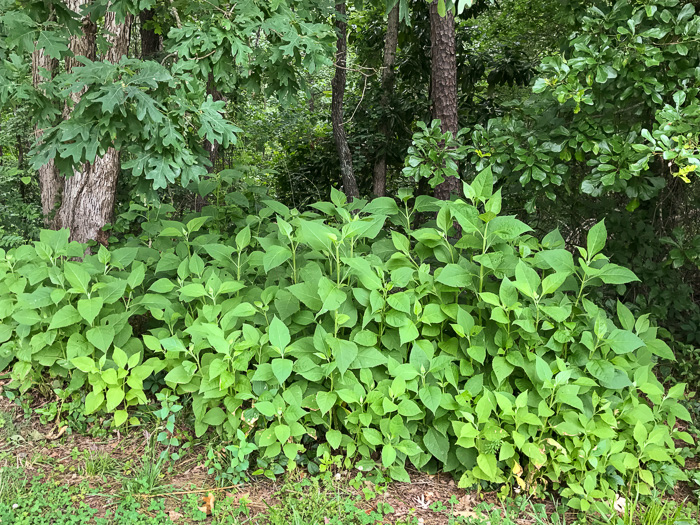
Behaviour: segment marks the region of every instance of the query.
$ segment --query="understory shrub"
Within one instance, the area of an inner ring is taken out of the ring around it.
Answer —
[[[693,442],[688,434],[675,429],[676,418],[690,419],[681,403],[684,384],[665,392],[652,370],[657,357],[674,357],[645,314],[638,318],[618,303],[616,320],[586,297],[591,289],[604,284],[623,285],[637,279],[631,271],[611,263],[602,253],[607,236],[603,222],[594,226],[574,258],[556,230],[539,241],[526,224],[511,216],[500,216],[501,196],[488,169],[463,187],[467,199],[445,202],[401,192],[399,202],[386,198],[348,203],[340,191],[303,214],[271,200],[245,214],[224,233],[219,219],[205,213],[180,223],[155,217],[142,223],[143,233],[115,249],[102,248],[78,262],[86,247],[68,241],[68,231],[43,231],[39,242],[0,253],[0,370],[10,369],[13,387],[24,390],[48,375],[65,392],[84,395],[85,412],[112,414],[114,425],[139,424],[128,408],[146,403],[165,388],[190,401],[197,436],[214,427],[232,441],[231,466],[245,465],[254,450],[259,466],[344,455],[347,467],[384,468],[394,479],[407,480],[407,462],[422,470],[452,472],[463,487],[493,483],[534,492],[558,490],[573,508],[601,508],[629,485],[641,493],[667,488],[683,477],[684,460],[673,439]],[[423,228],[412,229],[416,212],[433,217]]]

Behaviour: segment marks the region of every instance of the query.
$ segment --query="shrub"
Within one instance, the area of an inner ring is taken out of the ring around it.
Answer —
[[[428,471],[442,470],[457,475],[461,486],[496,483],[532,491],[559,490],[573,508],[587,509],[611,498],[628,482],[643,494],[681,479],[683,461],[673,439],[692,441],[689,435],[674,429],[676,418],[690,419],[681,403],[683,384],[665,392],[652,370],[656,357],[673,358],[645,315],[637,319],[620,303],[615,321],[586,297],[589,290],[603,283],[620,285],[637,279],[632,272],[609,262],[602,252],[607,234],[603,222],[593,227],[575,259],[556,230],[538,242],[527,225],[512,216],[500,216],[501,197],[488,170],[463,187],[468,200],[443,202],[401,193],[399,204],[388,198],[348,203],[340,191],[303,214],[272,201],[241,218],[232,237],[204,228],[212,218],[203,214],[185,222],[154,220],[143,223],[143,236],[110,251],[105,248],[77,263],[85,247],[68,241],[68,232],[43,231],[39,242],[0,253],[0,370],[10,367],[14,387],[26,390],[43,373],[64,380],[68,391],[85,392],[85,411],[113,413],[114,425],[139,422],[129,416],[128,407],[149,402],[149,393],[167,387],[179,395],[190,395],[197,436],[214,427],[236,441],[242,436],[257,449],[259,465],[271,465],[281,457],[296,462],[306,450],[320,457],[342,450],[348,464],[366,470],[382,465],[394,479],[407,480],[406,462]],[[433,213],[434,220],[419,229],[412,228],[415,213]],[[139,333],[131,326],[140,318]]]

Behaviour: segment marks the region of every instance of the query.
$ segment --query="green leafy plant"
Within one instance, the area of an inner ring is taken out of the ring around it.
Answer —
[[[208,468],[208,474],[215,474],[217,483],[224,485],[238,484],[247,479],[250,468],[250,455],[258,449],[254,442],[248,442],[245,434],[239,428],[236,432],[235,441],[233,444],[226,444],[213,446],[209,446],[207,452],[207,458],[205,464]]]
[[[174,395],[169,389],[164,389],[156,393],[156,398],[161,404],[161,408],[154,411],[154,415],[164,422],[163,426],[159,428],[156,439],[156,441],[167,448],[160,454],[163,456],[176,461],[180,456],[179,452],[171,452],[171,448],[178,449],[181,445],[180,441],[175,435],[175,420],[176,414],[184,407],[178,403],[178,397]],[[189,448],[189,443],[182,444],[183,449]]]
[[[690,435],[675,428],[677,418],[689,420],[680,383],[666,392],[652,372],[656,358],[674,358],[645,314],[637,318],[620,302],[613,318],[589,298],[600,284],[619,285],[637,280],[632,272],[609,261],[603,253],[607,231],[602,221],[588,231],[586,246],[571,254],[557,230],[538,241],[528,226],[513,216],[501,215],[501,190],[494,191],[492,173],[486,169],[464,188],[465,198],[447,203],[420,196],[410,208],[411,194],[402,193],[402,209],[392,198],[347,202],[344,194],[333,189],[330,202],[318,202],[303,214],[271,199],[237,219],[231,236],[207,215],[192,215],[179,221],[145,217],[143,233],[110,250],[103,248],[79,262],[85,247],[68,241],[67,231],[42,232],[39,242],[0,253],[0,365],[11,372],[11,388],[26,390],[34,379],[46,373],[65,383],[65,391],[85,394],[85,412],[111,414],[113,426],[140,423],[131,408],[149,403],[149,392],[160,392],[167,429],[176,396],[188,399],[197,437],[214,428],[231,441],[231,475],[237,475],[255,453],[255,473],[273,477],[311,459],[343,454],[343,465],[408,481],[407,464],[431,472],[440,469],[456,476],[461,487],[500,485],[536,493],[557,489],[573,508],[602,510],[623,485],[645,495],[683,479],[684,458],[673,439],[693,443]],[[413,230],[411,216],[431,211],[435,220]],[[149,470],[144,491],[155,485],[160,467]],[[137,335],[129,321],[145,316],[148,320]]]
[[[461,137],[467,130],[460,131],[455,137],[451,132],[442,133],[440,120],[433,120],[429,127],[422,121],[416,122],[419,129],[412,137],[412,144],[408,149],[405,166],[402,172],[404,176],[411,177],[417,182],[422,178],[427,179],[430,187],[434,188],[445,181],[445,177],[459,177],[458,162],[466,158],[467,149],[461,142]]]

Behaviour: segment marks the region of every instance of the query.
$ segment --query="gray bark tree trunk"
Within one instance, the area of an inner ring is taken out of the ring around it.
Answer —
[[[62,186],[62,182],[53,160],[52,160],[38,169],[38,173],[42,210],[46,226],[50,224],[51,215],[60,198],[60,191]],[[32,79],[34,87],[38,89],[44,80],[48,80],[42,75],[48,74],[50,77],[54,75],[58,66],[58,61],[45,54],[43,49],[39,48],[32,53]],[[39,142],[43,134],[43,130],[36,126],[34,132],[36,141]]]
[[[74,171],[73,175],[64,179],[60,206],[53,221],[54,229],[69,228],[71,240],[82,242],[94,240],[106,245],[108,236],[102,229],[107,223],[112,222],[116,186],[120,169],[120,161],[119,152],[109,147],[103,156],[98,156],[92,164],[87,163]],[[129,14],[122,23],[118,22],[114,13],[109,11],[105,14],[104,25],[107,40],[110,46],[104,57],[105,61],[116,63],[126,54],[129,42],[132,18]],[[96,29],[94,22],[87,17],[83,21],[83,36],[71,38],[70,47],[74,54],[94,59],[96,51],[95,45]],[[77,12],[88,0],[68,0],[68,6]],[[72,58],[68,58],[65,65],[68,71],[78,63]],[[84,93],[73,93],[73,102],[77,104]],[[66,108],[64,112],[65,118],[69,116],[70,109]]]
[[[388,14],[387,29],[383,58],[383,66],[381,79],[382,91],[380,102],[383,115],[380,125],[380,130],[384,138],[383,143],[380,148],[379,155],[375,162],[373,173],[373,194],[379,197],[385,195],[386,191],[387,149],[391,139],[391,130],[387,118],[390,111],[390,100],[393,93],[395,73],[394,68],[398,39],[399,15],[399,4],[397,3]]]
[[[343,189],[349,200],[359,197],[359,191],[353,170],[352,157],[348,144],[343,119],[343,105],[346,83],[347,57],[347,38],[346,5],[345,0],[335,4],[336,11],[337,49],[335,56],[335,73],[332,83],[332,95],[331,112],[333,132],[336,148],[340,161],[340,165],[343,184]]]
[[[455,136],[458,130],[457,66],[456,61],[456,43],[455,22],[453,13],[448,9],[445,17],[440,16],[437,9],[438,1],[434,0],[430,6],[431,38],[431,90],[432,118],[441,120],[441,129],[443,133],[450,131]],[[451,194],[461,192],[460,178],[448,176],[444,182],[436,186],[434,194],[436,198],[449,201]]]

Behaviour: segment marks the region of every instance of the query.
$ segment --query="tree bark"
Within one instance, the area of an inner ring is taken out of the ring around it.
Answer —
[[[50,217],[60,197],[62,182],[54,163],[53,159],[46,164],[38,168],[38,173],[42,210],[46,225],[49,225]],[[33,86],[38,90],[44,79],[42,69],[46,70],[49,76],[53,76],[58,67],[58,61],[45,54],[43,48],[38,48],[32,54],[32,76]],[[37,126],[34,131],[36,141],[39,142],[43,134],[43,130]]]
[[[394,68],[398,39],[399,15],[399,6],[398,2],[388,14],[387,29],[383,58],[383,66],[381,79],[382,91],[380,102],[382,110],[382,118],[380,124],[380,130],[384,138],[380,148],[379,155],[375,162],[373,176],[373,193],[379,197],[386,194],[387,149],[391,139],[391,131],[388,121],[388,117],[390,110],[390,100],[393,93],[395,75]]]
[[[20,171],[24,171],[26,167],[25,164],[25,154],[23,142],[21,135],[17,133],[16,138],[16,144],[18,152],[18,157],[17,166]],[[26,185],[22,180],[21,175],[18,182],[20,195],[23,202],[27,202],[27,189]]]
[[[155,12],[152,8],[151,9],[143,10],[139,13],[141,46],[141,58],[145,60],[152,60],[162,51],[162,43],[159,35],[152,29],[146,28],[147,24],[155,18]]]
[[[432,118],[441,120],[441,129],[443,133],[450,131],[455,136],[458,130],[457,68],[456,61],[456,43],[455,22],[453,13],[448,9],[445,17],[440,16],[437,9],[438,1],[434,0],[430,6],[431,38],[431,90]],[[445,181],[435,187],[435,197],[442,200],[449,200],[452,193],[460,193],[460,179],[456,177],[447,177]]]
[[[352,159],[343,122],[343,105],[346,83],[347,53],[347,38],[346,5],[345,0],[335,4],[336,14],[335,24],[337,32],[337,49],[335,57],[335,73],[332,83],[332,97],[331,112],[333,132],[336,148],[340,161],[340,165],[343,184],[343,189],[349,200],[359,197],[359,191],[353,170]]]
[[[73,175],[64,180],[60,207],[53,222],[53,228],[70,228],[71,239],[83,243],[93,239],[105,245],[109,236],[101,229],[112,220],[117,181],[120,169],[119,152],[112,148],[108,148],[104,155],[97,157],[93,164],[86,163],[79,169],[75,169]],[[115,12],[108,11],[105,15],[104,26],[107,42],[111,44],[104,57],[105,61],[116,63],[126,54],[129,42],[132,18],[129,14],[122,23],[117,22]],[[96,29],[94,23],[86,17],[83,21],[84,36],[71,39],[71,52],[94,59],[96,51],[95,44]],[[68,0],[69,7],[76,11],[89,0]],[[76,64],[75,59],[67,59],[66,68],[68,72]],[[75,93],[72,101],[77,104],[83,93]],[[70,109],[66,108],[64,112],[65,118],[69,116]]]
[[[209,174],[216,172],[216,164],[219,158],[219,149],[220,145],[217,141],[211,142],[205,139],[203,144],[205,149],[209,155],[209,160],[211,164],[207,169]],[[216,87],[215,81],[212,73],[210,73],[208,78],[207,87],[207,94],[212,96],[213,101],[220,101],[224,99],[223,95],[221,93]],[[201,212],[203,208],[209,204],[209,202],[206,196],[202,196],[197,192],[195,192],[194,209],[197,212]]]
[[[205,149],[208,151],[211,164],[207,171],[210,173],[216,172],[216,162],[218,161],[219,153],[219,143],[215,141],[211,142],[205,139],[204,144]],[[212,73],[210,73],[208,78],[207,89],[207,94],[212,96],[213,101],[220,101],[225,99],[219,90],[216,88],[216,84]]]

